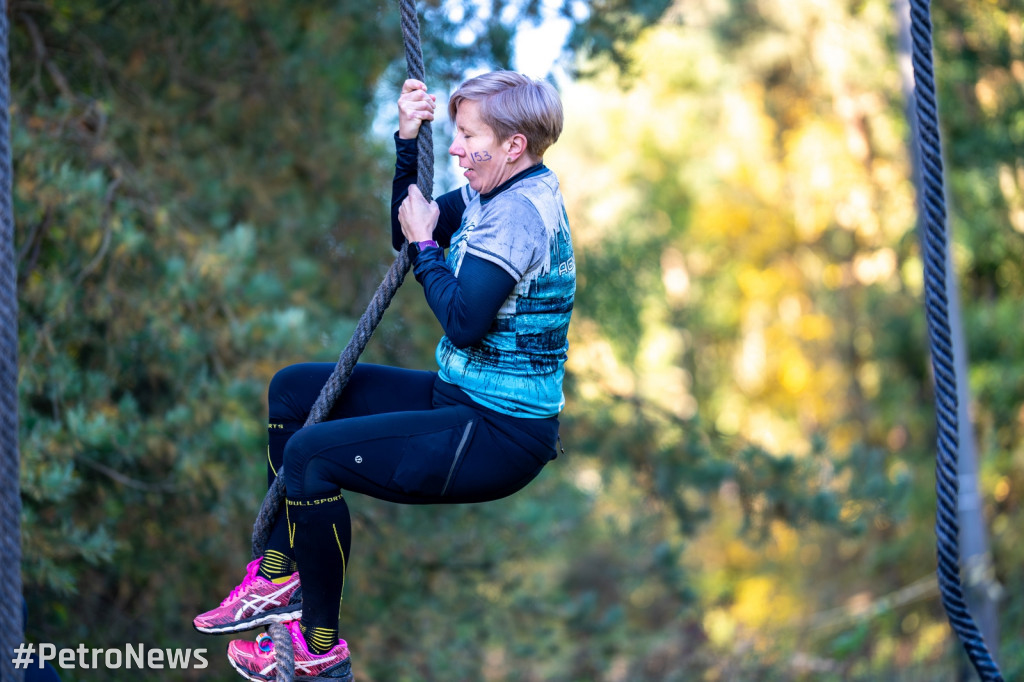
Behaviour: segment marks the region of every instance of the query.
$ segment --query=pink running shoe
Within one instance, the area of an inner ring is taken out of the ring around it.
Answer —
[[[284,622],[300,618],[302,605],[299,573],[293,573],[286,582],[278,584],[256,574],[262,558],[258,558],[247,565],[245,578],[217,608],[199,615],[193,621],[195,629],[202,633],[215,634],[238,632],[277,622]]]
[[[298,621],[291,621],[286,624],[291,636],[295,662],[295,682],[327,679],[342,682],[352,682],[353,678],[351,671],[350,654],[345,640],[340,640],[327,654],[319,655],[311,653],[308,649]],[[233,667],[245,678],[252,681],[265,682],[277,679],[277,662],[274,656],[274,644],[269,635],[263,633],[258,636],[255,642],[239,640],[230,641],[226,654]]]

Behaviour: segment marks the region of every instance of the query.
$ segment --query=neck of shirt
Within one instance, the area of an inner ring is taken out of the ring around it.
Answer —
[[[486,202],[507,189],[514,184],[519,181],[548,170],[543,163],[540,162],[517,173],[503,183],[491,190],[480,194],[481,202]]]

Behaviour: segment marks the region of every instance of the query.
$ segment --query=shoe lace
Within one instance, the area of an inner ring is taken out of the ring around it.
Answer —
[[[293,645],[293,650],[296,652],[301,651],[311,658],[317,656],[310,651],[303,632],[302,632],[300,620],[294,620],[285,623],[286,626],[290,633]]]
[[[331,650],[322,654],[316,654],[311,651],[301,627],[301,620],[293,620],[285,623],[286,628],[289,630],[293,645],[293,651],[298,652],[301,650],[304,656],[313,659],[331,655],[334,650],[338,645],[347,646],[347,643],[343,640],[339,640],[332,646]]]
[[[301,620],[294,620],[283,623],[289,631],[294,645],[299,643],[301,641],[305,646],[305,638],[301,628]]]
[[[237,599],[241,594],[245,592],[255,579],[260,563],[260,557],[247,564],[246,575],[242,582],[232,590],[228,597],[220,603],[222,606]]]

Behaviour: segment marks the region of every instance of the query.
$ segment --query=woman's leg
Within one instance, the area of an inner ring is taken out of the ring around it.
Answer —
[[[284,368],[274,375],[268,389],[268,423],[267,474],[268,488],[272,485],[281,468],[285,446],[292,435],[302,427],[314,402],[335,367],[328,363],[307,363]],[[281,508],[270,532],[259,567],[259,574],[270,581],[279,581],[285,579],[297,570],[294,553],[291,547],[285,511]]]
[[[349,509],[342,490],[363,492],[392,501],[415,503],[431,501],[443,491],[457,451],[467,448],[476,415],[473,410],[464,407],[386,413],[326,422],[304,428],[291,439],[285,451],[284,473],[286,477],[288,522],[303,587],[302,627],[309,649],[317,655],[328,652],[338,641],[338,617],[350,555],[351,527]],[[406,471],[401,462],[416,457],[423,465]]]
[[[426,410],[378,414],[309,426],[294,436],[286,447],[284,465],[288,494],[288,521],[303,586],[302,626],[312,652],[322,655],[337,643],[337,621],[350,554],[351,534],[349,510],[342,491],[353,491],[396,502],[414,504],[477,502],[505,497],[526,485],[554,455],[554,438],[558,422],[535,422],[511,432],[489,423],[481,411],[461,405]]]
[[[198,615],[193,622],[198,631],[214,634],[239,631],[270,623],[294,619],[302,606],[298,596],[299,579],[285,509],[282,509],[272,530],[263,555],[248,565],[245,578],[218,607]],[[430,409],[434,373],[357,364],[345,389],[335,403],[327,419],[342,420],[378,412],[412,409]],[[284,451],[295,434],[300,432],[315,401],[335,366],[324,363],[312,363],[289,367],[276,374],[269,389],[268,452],[268,482],[272,482],[281,470]],[[346,516],[340,525],[348,535],[348,521]],[[348,550],[346,545],[342,556],[347,556]],[[335,509],[333,516],[342,514]]]
[[[388,412],[431,409],[433,385],[436,374],[432,372],[403,369],[371,364],[357,364],[341,394],[328,414],[327,421]],[[291,437],[304,426],[314,403],[336,366],[329,363],[303,363],[286,367],[275,374],[268,389],[268,486],[273,483],[282,464],[284,450]]]
[[[328,414],[328,421],[403,409],[427,409],[430,405],[434,375],[430,372],[400,369],[370,364],[357,364],[341,394]],[[274,375],[268,390],[268,487],[272,484],[282,466],[285,447],[293,435],[303,427],[315,401],[336,367],[330,363],[303,363],[284,368]],[[297,570],[283,508],[272,526],[258,573],[271,581],[282,581]]]

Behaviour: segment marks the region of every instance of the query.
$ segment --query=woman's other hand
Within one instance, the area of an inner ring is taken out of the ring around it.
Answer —
[[[398,216],[402,231],[409,243],[423,241],[432,239],[434,229],[437,223],[440,213],[437,203],[433,201],[428,202],[416,185],[414,184],[409,186],[408,195],[402,203],[399,209]]]
[[[412,139],[416,137],[422,122],[434,120],[434,112],[436,105],[436,96],[428,93],[426,85],[421,81],[414,79],[407,79],[403,84],[401,95],[398,100],[399,118],[399,138],[404,139]]]

